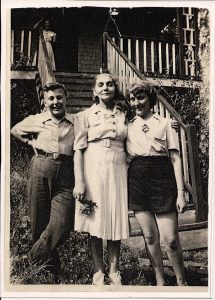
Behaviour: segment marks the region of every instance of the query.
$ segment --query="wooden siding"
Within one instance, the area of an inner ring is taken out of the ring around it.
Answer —
[[[102,60],[101,43],[100,45],[98,39],[89,37],[81,37],[79,38],[78,51],[78,70],[79,72],[98,73],[102,65]]]

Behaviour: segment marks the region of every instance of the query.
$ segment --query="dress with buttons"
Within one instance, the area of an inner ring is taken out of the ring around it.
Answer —
[[[85,182],[87,189],[87,199],[96,203],[95,212],[88,216],[81,213],[80,209],[81,205],[78,200],[76,204],[75,231],[83,232],[87,232],[94,236],[105,239],[114,240],[126,239],[128,236],[128,215],[127,192],[127,182],[126,155],[124,147],[124,142],[127,136],[127,126],[125,122],[125,116],[120,107],[115,105],[112,111],[108,112],[103,110],[99,105],[94,104],[92,107],[78,114],[75,123],[75,135],[74,150],[84,149],[84,172]]]

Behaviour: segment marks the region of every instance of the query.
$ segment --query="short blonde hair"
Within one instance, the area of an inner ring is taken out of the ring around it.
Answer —
[[[157,94],[155,90],[154,85],[153,85],[146,80],[138,80],[134,82],[133,82],[128,88],[126,92],[128,104],[129,104],[130,95],[131,93],[135,96],[138,94],[142,93],[140,92],[145,92],[149,97],[150,102],[150,106],[151,108],[156,104],[157,98]]]

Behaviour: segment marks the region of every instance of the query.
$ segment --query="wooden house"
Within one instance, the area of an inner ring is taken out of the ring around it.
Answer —
[[[197,60],[199,34],[197,26],[197,9],[191,8],[162,8],[154,7],[109,9],[111,8],[88,7],[76,8],[40,8],[12,9],[11,14],[11,80],[33,80],[38,94],[38,101],[40,105],[42,97],[41,88],[47,81],[56,80],[64,83],[68,90],[68,110],[74,112],[84,109],[92,104],[92,81],[95,74],[107,69],[112,74],[118,77],[121,91],[123,96],[129,83],[138,78],[145,78],[155,83],[160,83],[164,86],[171,86],[173,81],[177,82],[177,87],[189,85],[192,79],[192,84],[201,84]],[[196,135],[195,126],[190,124],[184,124],[180,116],[163,96],[158,95],[159,100],[154,110],[163,116],[176,119],[180,125],[179,136],[183,166],[184,182],[189,208],[188,212],[180,217],[180,229],[185,233],[192,229],[198,238],[197,242],[203,238],[201,230],[207,226],[207,216],[204,210],[198,155],[198,146]],[[40,26],[43,19],[49,19],[53,30],[57,35],[57,41],[53,47],[55,56],[56,71],[52,70]],[[133,235],[138,235],[141,231],[136,225],[131,211],[130,217]],[[207,239],[204,234],[204,246]],[[38,48],[40,42],[42,47]],[[186,238],[190,240],[190,235]]]

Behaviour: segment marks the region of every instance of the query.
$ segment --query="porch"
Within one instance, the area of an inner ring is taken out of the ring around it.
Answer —
[[[102,54],[102,36],[103,32],[107,32],[120,49],[137,68],[143,74],[147,77],[153,78],[176,79],[182,80],[199,79],[199,67],[197,61],[198,42],[197,21],[197,13],[195,9],[187,8],[120,8],[118,16],[111,16],[110,12],[108,8],[100,8],[85,7],[81,8],[53,8],[48,10],[42,9],[25,9],[21,14],[20,10],[13,10],[12,14],[11,47],[11,68],[15,71],[21,70],[32,71],[38,69],[39,31],[44,16],[51,19],[52,29],[57,35],[57,42],[53,45],[57,71],[81,73],[98,73],[102,67],[104,68]]]

